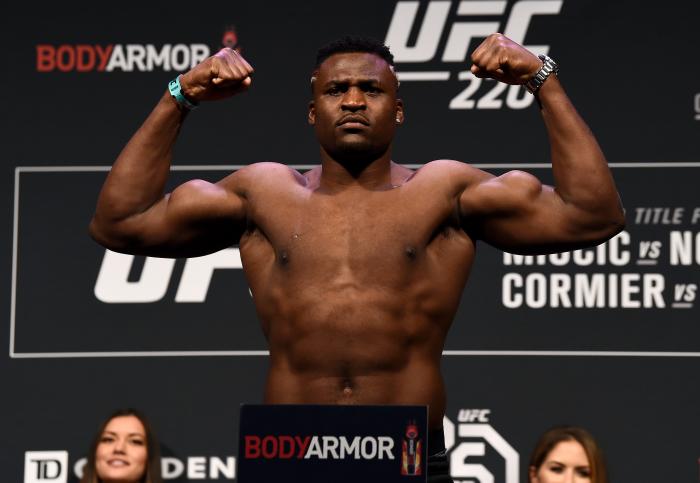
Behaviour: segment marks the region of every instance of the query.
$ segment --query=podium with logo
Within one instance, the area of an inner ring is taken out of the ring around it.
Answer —
[[[242,405],[240,415],[239,455],[237,459],[237,478],[240,483],[296,482],[311,483],[355,483],[359,481],[366,483],[426,483],[428,433],[427,428],[427,406],[259,405]]]

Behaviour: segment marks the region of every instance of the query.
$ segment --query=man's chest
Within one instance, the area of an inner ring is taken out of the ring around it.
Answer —
[[[268,244],[274,252],[277,261],[283,265],[310,268],[319,264],[331,266],[393,266],[418,263],[432,244],[444,244],[449,238],[464,234],[459,229],[459,219],[455,204],[447,197],[434,196],[403,187],[381,192],[333,195],[293,191],[257,199],[252,209],[249,241]]]

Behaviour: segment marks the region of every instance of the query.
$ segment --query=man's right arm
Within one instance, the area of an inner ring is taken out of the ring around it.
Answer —
[[[124,148],[115,162],[103,186],[90,227],[90,232],[94,239],[104,246],[115,251],[157,256],[195,256],[213,252],[237,242],[245,226],[246,210],[245,192],[246,170],[242,170],[214,184],[200,180],[191,180],[165,195],[165,186],[170,168],[173,147],[187,111],[166,92],[150,115]],[[183,92],[188,99],[197,102],[226,98],[247,89],[251,82],[252,67],[236,52],[230,49],[224,49],[207,59],[180,78]]]

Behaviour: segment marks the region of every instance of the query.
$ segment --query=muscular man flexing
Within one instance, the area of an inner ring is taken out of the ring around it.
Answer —
[[[101,192],[91,227],[92,237],[112,251],[163,257],[193,257],[237,245],[271,355],[265,397],[267,403],[396,404],[429,405],[429,428],[441,430],[446,396],[440,371],[441,351],[472,264],[477,239],[513,253],[549,253],[600,244],[620,231],[624,225],[624,215],[610,171],[597,142],[568,99],[556,75],[550,75],[536,93],[550,140],[555,187],[545,186],[531,175],[518,170],[496,177],[464,163],[450,160],[431,161],[415,172],[390,160],[394,133],[404,120],[403,102],[397,97],[398,84],[388,48],[365,39],[343,39],[319,51],[308,115],[320,145],[320,166],[302,174],[282,164],[262,163],[246,166],[214,184],[194,179],[164,195],[175,140],[188,111],[168,91],[116,160]],[[183,96],[193,103],[225,98],[249,88],[254,70],[239,53],[225,48],[180,77]],[[472,73],[511,84],[525,84],[544,66],[540,58],[500,34],[492,34],[474,51]]]

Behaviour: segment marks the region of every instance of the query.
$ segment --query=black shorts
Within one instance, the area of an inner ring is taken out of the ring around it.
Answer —
[[[428,443],[427,452],[428,456],[427,467],[427,479],[428,483],[454,483],[450,475],[449,464],[445,447],[444,436],[444,432],[441,428],[440,430],[430,430],[428,437]]]

